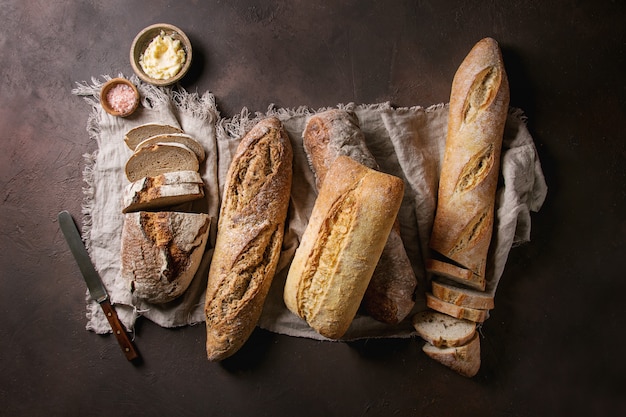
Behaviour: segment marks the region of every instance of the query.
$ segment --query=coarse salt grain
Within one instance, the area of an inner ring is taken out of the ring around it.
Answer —
[[[107,91],[106,100],[113,110],[121,114],[127,114],[132,110],[136,103],[136,98],[134,90],[129,86],[125,84],[117,84]]]

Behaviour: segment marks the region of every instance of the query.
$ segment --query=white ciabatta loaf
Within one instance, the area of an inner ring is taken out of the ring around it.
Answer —
[[[396,221],[386,243],[363,299],[362,304],[366,312],[376,320],[390,324],[397,324],[407,316],[414,306],[417,280],[400,235],[399,223]],[[352,112],[341,109],[333,109],[316,114],[308,120],[302,136],[304,148],[315,176],[318,189],[322,186],[328,170],[337,157],[341,155],[347,156],[372,169],[379,169],[375,159],[367,147],[364,135],[360,128],[357,116]]]
[[[485,309],[478,309],[460,306],[440,300],[431,293],[426,293],[426,305],[430,308],[439,312],[461,319],[469,320],[474,322],[481,323],[485,321],[489,316],[489,310]]]
[[[153,136],[165,134],[169,134],[184,133],[183,130],[177,127],[165,124],[151,123],[147,123],[130,129],[125,135],[124,140],[127,146],[134,151],[141,142]]]
[[[431,249],[474,273],[478,277],[469,281],[461,277],[455,279],[480,290],[485,290],[485,266],[494,224],[495,193],[498,180],[503,132],[508,112],[509,98],[509,87],[499,45],[492,38],[485,38],[478,42],[468,54],[456,72],[451,89],[446,143],[440,179],[436,212],[430,242]]]
[[[132,183],[128,184],[125,188],[123,196],[123,213],[144,210],[154,210],[174,206],[186,202],[198,199],[204,197],[204,184],[200,174],[196,171],[174,171],[151,177],[146,177]]]
[[[443,301],[460,306],[478,309],[485,309],[489,310],[495,308],[494,297],[492,294],[485,292],[462,287],[455,283],[436,277],[431,283],[431,288],[433,296]]]
[[[202,145],[190,135],[183,133],[171,133],[167,134],[162,134],[151,136],[140,142],[136,147],[137,150],[147,146],[157,144],[177,143],[185,146],[193,151],[196,155],[199,162],[203,162],[206,157],[205,151]]]
[[[331,166],[322,185],[314,205],[309,222],[303,234],[288,273],[284,290],[284,300],[289,310],[306,321],[316,331],[327,338],[338,339],[344,335],[356,314],[399,210],[403,195],[404,185],[401,179],[369,168],[346,156],[338,156]]]
[[[471,378],[477,374],[481,365],[481,356],[480,341],[478,333],[475,333],[473,337],[467,344],[455,347],[438,347],[425,343],[422,349],[428,356],[461,375]]]
[[[195,153],[190,149],[184,145],[172,143],[159,144],[161,143],[146,146],[136,150],[128,160],[125,166],[125,172],[127,177],[130,182],[134,182],[146,177],[153,177],[162,174],[175,171],[198,171],[199,167],[199,162]]]
[[[415,314],[412,318],[412,323],[419,336],[427,342],[436,347],[454,347],[466,344],[474,335],[476,331],[476,323],[468,320],[459,319],[433,310],[425,310]]]
[[[206,350],[209,361],[218,361],[230,356],[240,349],[247,340],[257,324],[280,257],[292,181],[292,150],[289,138],[281,122],[272,117],[260,121],[245,135],[238,146],[228,171],[223,193],[215,247],[208,278],[205,309],[206,327]]]
[[[179,297],[189,286],[198,268],[206,246],[211,220],[207,214],[172,212],[137,212],[124,215],[124,221],[121,242],[121,274],[133,296],[152,303],[166,303]]]

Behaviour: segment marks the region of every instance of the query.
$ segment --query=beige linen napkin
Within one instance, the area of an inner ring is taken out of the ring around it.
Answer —
[[[180,299],[166,305],[134,304],[121,279],[119,254],[122,220],[120,203],[121,191],[127,182],[122,169],[131,152],[123,144],[124,133],[134,126],[151,121],[174,124],[196,137],[207,149],[207,160],[200,169],[207,186],[206,211],[216,219],[219,212],[219,200],[229,165],[240,138],[262,117],[275,116],[282,120],[293,144],[294,154],[294,172],[287,231],[277,272],[260,321],[259,326],[273,332],[301,337],[324,339],[286,309],[282,299],[282,291],[290,262],[306,225],[316,197],[314,178],[302,146],[301,135],[308,117],[324,109],[313,110],[306,107],[291,109],[269,107],[265,113],[252,114],[245,108],[233,118],[220,118],[212,94],[192,94],[182,90],[151,87],[133,78],[141,93],[143,108],[130,119],[121,119],[110,116],[101,109],[98,102],[99,80],[92,79],[92,84],[81,83],[72,92],[84,96],[92,108],[87,130],[99,147],[86,161],[85,236],[93,259],[126,326],[131,329],[138,317],[142,316],[165,328],[203,323],[204,292],[212,250],[212,243],[190,288]],[[368,145],[383,171],[401,177],[405,182],[405,195],[399,216],[403,241],[416,273],[421,278],[415,312],[425,308],[424,293],[429,283],[424,270],[428,241],[434,217],[439,173],[444,151],[448,106],[395,108],[388,103],[367,105],[348,104],[336,106],[354,111],[358,117]],[[539,210],[545,198],[547,189],[535,147],[520,110],[512,109],[507,119],[502,157],[502,183],[497,196],[497,215],[487,274],[489,292],[495,293],[511,247],[530,240],[530,212]],[[359,313],[345,336],[345,340],[380,337],[408,337],[415,333],[408,319],[396,326],[385,325]],[[87,300],[87,329],[100,333],[110,332],[110,328],[94,302]]]

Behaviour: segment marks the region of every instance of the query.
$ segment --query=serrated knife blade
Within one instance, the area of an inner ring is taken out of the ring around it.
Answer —
[[[58,214],[59,226],[79,267],[88,288],[90,296],[99,304],[111,326],[112,330],[126,357],[130,361],[137,359],[139,355],[134,345],[130,339],[109,300],[108,294],[104,285],[90,258],[76,225],[71,215],[68,211],[63,211]]]

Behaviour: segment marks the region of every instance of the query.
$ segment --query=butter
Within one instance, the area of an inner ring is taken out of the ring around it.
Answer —
[[[186,58],[185,52],[179,40],[175,39],[161,31],[150,43],[140,58],[140,64],[144,72],[152,78],[162,80],[168,79],[174,76],[181,70]]]

